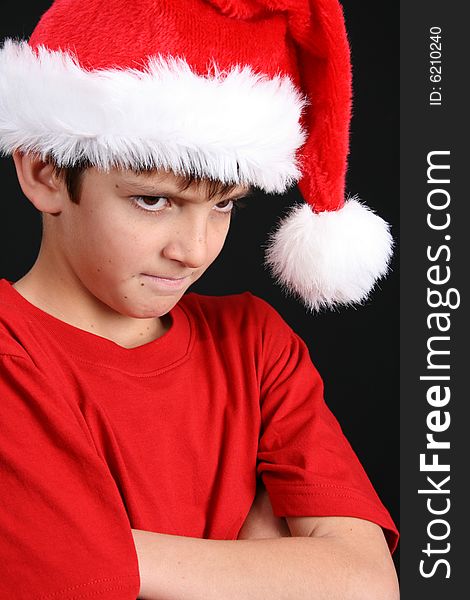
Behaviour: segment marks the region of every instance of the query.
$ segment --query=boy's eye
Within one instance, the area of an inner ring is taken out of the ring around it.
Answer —
[[[234,207],[235,201],[233,200],[227,199],[217,203],[213,208],[219,212],[228,213],[232,211]]]
[[[133,196],[133,201],[138,207],[144,210],[151,212],[156,212],[163,209],[167,206],[168,202],[168,198],[164,197],[156,196]]]

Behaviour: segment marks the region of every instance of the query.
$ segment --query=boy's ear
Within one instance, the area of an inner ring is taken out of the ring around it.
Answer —
[[[39,211],[52,214],[59,214],[62,210],[64,201],[68,201],[68,195],[64,183],[54,174],[54,167],[51,163],[42,161],[37,155],[26,153],[22,153],[17,151],[13,153],[13,157],[19,182],[22,190],[24,194]]]

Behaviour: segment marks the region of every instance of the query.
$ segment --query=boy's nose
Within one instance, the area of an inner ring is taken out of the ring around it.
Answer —
[[[192,223],[178,229],[167,242],[163,250],[164,256],[169,259],[178,261],[188,267],[195,269],[204,266],[207,260],[207,222]]]

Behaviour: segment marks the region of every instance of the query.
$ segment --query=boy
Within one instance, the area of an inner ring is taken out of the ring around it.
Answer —
[[[296,248],[295,237],[309,243],[314,228],[344,242],[351,228],[346,220],[339,239],[327,217],[356,213],[361,207],[350,203],[333,215],[339,201],[325,198],[341,189],[344,169],[337,156],[345,151],[349,90],[335,87],[336,110],[317,101],[315,115],[304,112],[306,133],[298,125],[303,102],[291,81],[276,75],[287,71],[296,80],[291,41],[285,45],[286,28],[302,50],[303,3],[264,3],[141,2],[130,16],[130,3],[79,3],[61,0],[44,16],[28,46],[7,44],[1,54],[1,148],[13,154],[22,190],[44,217],[42,248],[33,269],[14,285],[2,281],[2,384],[6,429],[3,444],[6,516],[1,523],[7,575],[2,583],[4,597],[127,598],[153,598],[396,598],[396,583],[380,525],[386,530],[391,548],[396,542],[396,531],[321,397],[321,383],[304,345],[271,308],[249,294],[218,299],[184,293],[216,258],[226,238],[233,204],[253,186],[279,191],[300,174],[295,152],[303,145],[302,187],[305,194],[314,190],[318,211],[299,209],[271,247],[270,258],[275,274],[311,307],[362,298],[369,281],[383,272],[383,247],[372,278],[370,265],[356,258],[357,271],[316,260],[317,274],[305,273],[305,245]],[[328,55],[321,14],[334,23],[334,45],[345,44],[336,2],[321,2],[311,16],[321,57]],[[335,57],[331,74],[321,78],[325,60],[305,80],[324,95],[337,71],[347,83],[347,59]],[[156,55],[155,38],[165,59],[146,72],[144,59]],[[263,78],[243,67],[263,54]],[[207,50],[201,37],[211,25],[217,34]],[[257,471],[270,495],[261,490],[254,505]],[[271,503],[277,516],[287,518],[288,531],[272,516]],[[36,91],[31,122],[29,86]],[[214,60],[210,74],[200,75],[208,60]],[[178,39],[186,50],[181,63],[182,48],[167,48]],[[75,63],[57,50],[77,54]],[[239,54],[242,66],[229,69]],[[333,157],[324,149],[334,145]]]

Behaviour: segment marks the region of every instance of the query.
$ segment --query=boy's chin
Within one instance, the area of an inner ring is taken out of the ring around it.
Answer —
[[[135,306],[125,306],[125,312],[126,315],[133,318],[144,319],[159,318],[164,316],[174,308],[184,294],[180,293],[176,295],[160,297],[156,298],[154,302],[143,305]]]

